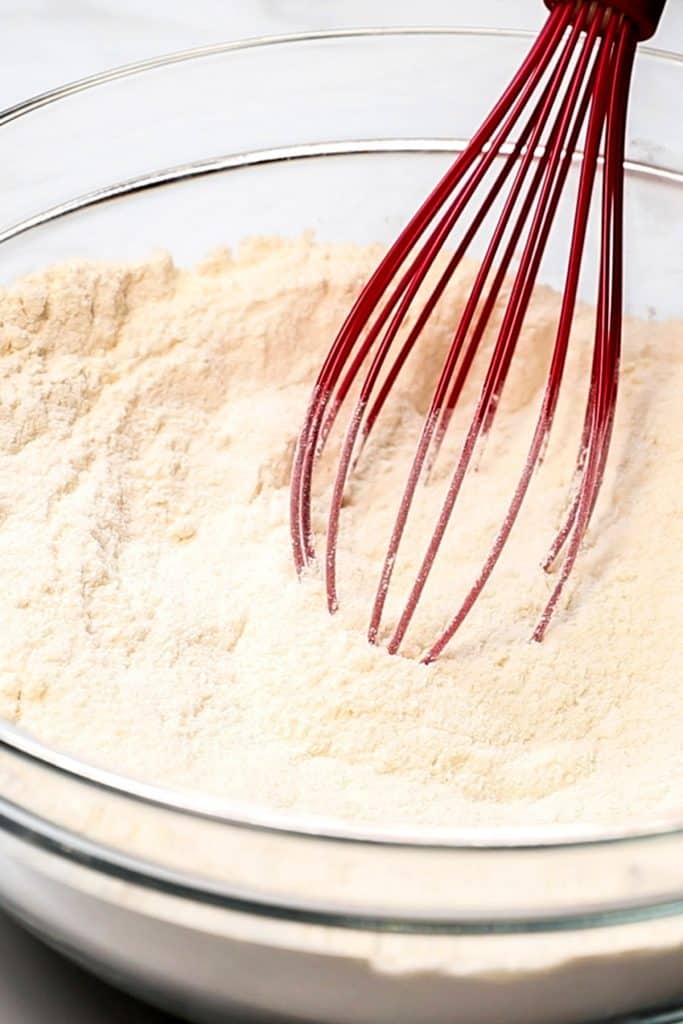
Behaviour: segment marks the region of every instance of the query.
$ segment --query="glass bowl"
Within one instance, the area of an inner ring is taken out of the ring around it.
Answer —
[[[575,828],[371,832],[319,819],[300,820],[151,785],[82,763],[3,723],[0,727],[0,898],[8,909],[47,941],[109,979],[196,1022],[252,1018],[325,1022],[485,1022],[569,1024],[683,1004],[683,806],[678,820],[641,822],[621,831]],[[4,280],[66,258],[135,259],[163,246],[183,265],[252,234],[297,234],[308,228],[329,241],[389,241],[473,130],[530,45],[528,33],[453,29],[377,29],[290,36],[208,47],[110,71],[33,98],[0,114],[6,157],[0,170],[0,266]],[[683,316],[683,135],[677,131],[683,64],[679,55],[642,49],[637,63],[628,147],[626,304],[630,312],[651,317]],[[563,256],[551,248],[542,275],[556,284]],[[583,283],[587,298],[594,294],[595,268],[589,261]],[[653,1013],[647,1020],[683,1020],[683,1013]]]

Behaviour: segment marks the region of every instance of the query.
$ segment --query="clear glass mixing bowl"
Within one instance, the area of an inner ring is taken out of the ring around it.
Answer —
[[[683,1002],[683,807],[676,821],[639,822],[618,834],[580,827],[463,832],[457,825],[430,834],[372,833],[319,820],[279,819],[264,809],[223,804],[194,793],[170,792],[78,762],[0,724],[0,895],[8,908],[47,940],[109,978],[196,1021],[225,1020],[227,1013],[320,1022],[576,1022]],[[347,31],[219,45],[104,73],[35,98],[0,114],[5,159],[0,167],[0,269],[5,280],[65,257],[132,259],[164,246],[183,264],[253,233],[295,234],[309,227],[328,240],[390,240],[471,132],[528,47],[526,33],[418,29]],[[631,312],[653,317],[683,316],[683,134],[680,130],[681,56],[642,50],[638,59],[628,145],[626,304]],[[556,282],[563,258],[551,248],[543,274]],[[589,261],[583,283],[587,297],[593,296],[595,267]]]

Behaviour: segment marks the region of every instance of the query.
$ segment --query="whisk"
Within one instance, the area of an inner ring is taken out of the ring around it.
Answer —
[[[551,544],[543,568],[549,572],[561,558],[556,581],[531,637],[541,642],[574,566],[600,491],[612,435],[618,384],[622,323],[623,206],[625,135],[629,90],[637,43],[655,33],[666,0],[545,0],[550,15],[518,72],[476,134],[395,241],[366,284],[333,343],[317,377],[296,447],[291,486],[291,531],[294,561],[299,574],[316,559],[311,506],[314,469],[346,398],[357,389],[337,464],[327,523],[325,574],[328,609],[337,611],[337,548],[345,484],[410,354],[448,284],[496,201],[502,208],[444,359],[399,503],[371,612],[368,639],[378,643],[389,586],[417,487],[440,448],[516,252],[521,247],[504,312],[469,425],[438,518],[413,585],[386,645],[390,653],[398,652],[423,593],[477,445],[491,429],[520,336],[544,252],[573,161],[580,161],[570,246],[557,326],[538,417],[525,461],[505,515],[478,576],[422,659],[426,664],[438,658],[467,617],[489,579],[517,519],[534,472],[542,459],[558,402],[567,355],[598,168],[602,165],[599,272],[592,366],[573,487],[564,521]],[[397,339],[410,307],[456,223],[465,225],[462,236],[403,341]]]

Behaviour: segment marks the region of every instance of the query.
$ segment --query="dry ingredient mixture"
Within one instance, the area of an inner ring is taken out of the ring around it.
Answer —
[[[351,483],[344,513],[339,561],[341,611],[328,617],[320,577],[295,578],[289,545],[288,486],[294,440],[319,363],[355,295],[378,259],[379,249],[319,244],[308,238],[252,240],[235,255],[220,251],[194,270],[179,270],[166,255],[135,265],[70,263],[33,276],[0,293],[0,714],[51,744],[130,775],[290,811],[384,824],[452,826],[544,822],[631,822],[680,810],[683,799],[680,579],[683,554],[683,353],[680,324],[626,323],[619,409],[609,469],[587,544],[544,645],[527,641],[553,579],[539,568],[569,501],[592,352],[593,312],[579,309],[554,437],[510,545],[476,609],[441,661],[427,668],[417,660],[476,577],[522,466],[538,406],[557,315],[557,295],[539,288],[496,426],[462,499],[419,615],[399,659],[367,644],[365,631],[379,568],[436,371],[474,272],[466,266],[446,295]],[[386,620],[389,626],[415,573],[451,472],[478,380],[475,373],[402,549]],[[315,501],[321,526],[334,451]],[[501,306],[484,346],[489,352]]]

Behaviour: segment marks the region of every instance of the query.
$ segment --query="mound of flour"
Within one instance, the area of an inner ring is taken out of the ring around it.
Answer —
[[[165,255],[137,265],[71,264],[45,270],[0,293],[0,614],[0,714],[49,743],[132,776],[289,810],[377,823],[460,825],[650,819],[682,808],[683,792],[680,581],[683,552],[683,353],[680,324],[627,323],[615,441],[605,485],[585,549],[544,645],[527,641],[553,580],[538,568],[568,505],[592,351],[592,311],[579,310],[553,441],[508,548],[479,604],[440,662],[425,668],[416,658],[447,620],[477,573],[514,487],[535,420],[557,313],[557,296],[539,289],[492,437],[464,493],[434,576],[400,658],[368,645],[364,634],[382,557],[436,370],[472,277],[469,266],[455,279],[357,469],[345,503],[340,550],[340,613],[328,617],[318,575],[297,582],[292,565],[288,521],[288,488],[293,446],[318,365],[349,305],[378,259],[379,251],[300,240],[252,240],[235,255],[220,252],[193,270],[178,270]],[[394,620],[423,554],[475,393],[476,371],[427,488],[421,488],[387,608],[387,627]],[[334,451],[320,475],[315,510],[322,527]]]

